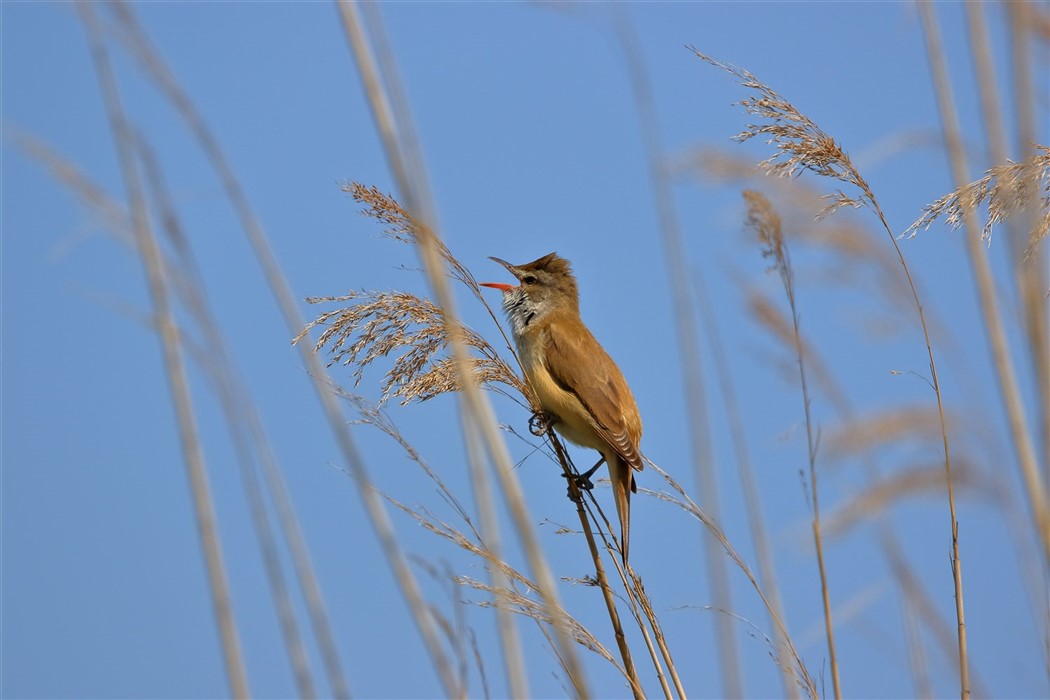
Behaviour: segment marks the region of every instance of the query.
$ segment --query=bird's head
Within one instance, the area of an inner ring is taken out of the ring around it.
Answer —
[[[577,283],[568,261],[553,252],[534,261],[520,265],[514,265],[495,257],[489,258],[505,267],[518,281],[517,285],[501,283],[480,283],[483,286],[499,289],[503,292],[503,305],[516,335],[520,335],[528,325],[556,310],[562,309],[577,313],[579,308]]]

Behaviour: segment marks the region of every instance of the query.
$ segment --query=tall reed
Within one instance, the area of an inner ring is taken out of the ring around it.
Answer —
[[[841,182],[855,189],[856,193],[851,195],[840,189],[828,195],[828,203],[817,218],[823,218],[844,207],[866,207],[874,213],[886,234],[902,267],[918,318],[929,362],[931,386],[934,392],[940,421],[950,527],[951,561],[957,620],[961,693],[965,698],[969,693],[967,647],[961,558],[960,553],[951,456],[943,396],[926,315],[911,272],[898,241],[872,190],[838,142],[781,96],[746,70],[722,63],[692,48],[698,58],[734,76],[742,86],[755,94],[740,101],[746,112],[759,120],[735,136],[734,140],[742,142],[755,138],[763,138],[774,147],[774,153],[758,165],[769,174],[791,177],[805,170]]]

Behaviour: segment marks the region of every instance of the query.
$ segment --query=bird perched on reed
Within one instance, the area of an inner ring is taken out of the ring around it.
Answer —
[[[588,477],[604,462],[608,464],[616,508],[621,528],[621,552],[625,565],[628,557],[630,520],[630,494],[637,491],[632,470],[642,470],[644,466],[639,448],[642,431],[642,423],[634,397],[620,370],[580,318],[577,282],[568,261],[553,252],[534,261],[521,265],[513,265],[498,258],[492,258],[515,276],[519,284],[482,283],[503,292],[503,307],[508,317],[524,373],[554,429],[572,443],[597,450],[603,458],[583,476]]]

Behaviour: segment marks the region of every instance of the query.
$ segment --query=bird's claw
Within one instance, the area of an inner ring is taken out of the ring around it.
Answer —
[[[582,490],[589,491],[594,489],[594,484],[590,478],[590,474],[582,474],[574,477],[577,485]]]
[[[594,486],[589,474],[578,474],[565,472],[561,475],[570,481],[567,491],[568,498],[575,502],[579,501],[583,491],[588,491],[593,490]]]
[[[563,473],[563,476],[571,481],[569,488],[569,496],[570,500],[577,500],[574,496],[574,484],[577,493],[584,491],[588,491],[593,490],[594,485],[590,478],[605,461],[604,455],[596,464],[585,472],[581,473]]]
[[[555,422],[554,418],[545,412],[539,411],[531,416],[529,420],[529,428],[531,433],[535,436],[540,437],[546,434],[547,432]]]

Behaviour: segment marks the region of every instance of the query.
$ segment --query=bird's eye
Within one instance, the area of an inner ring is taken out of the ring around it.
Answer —
[[[537,279],[535,276],[530,274],[531,275],[526,275],[522,277],[522,283],[527,284],[532,284],[536,283]]]

